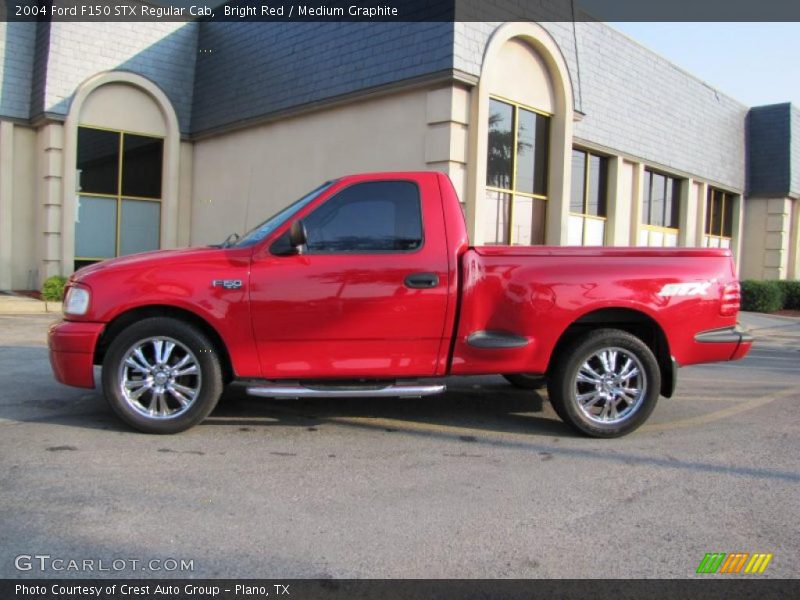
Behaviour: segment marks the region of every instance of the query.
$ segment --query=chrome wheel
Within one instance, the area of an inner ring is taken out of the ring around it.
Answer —
[[[574,382],[575,400],[581,413],[592,422],[605,425],[612,425],[623,422],[631,417],[641,406],[647,393],[647,378],[644,367],[637,356],[630,351],[619,347],[607,347],[594,352],[585,359],[577,371]]]
[[[201,390],[202,380],[198,359],[187,346],[172,338],[159,336],[147,338],[136,342],[124,354],[119,367],[119,391],[124,401],[140,415],[153,419],[172,419],[185,413],[193,405]]]

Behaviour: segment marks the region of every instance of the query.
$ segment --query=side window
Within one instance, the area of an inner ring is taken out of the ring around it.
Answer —
[[[406,181],[382,181],[356,184],[345,189],[319,207],[304,220],[307,232],[307,253],[317,253],[409,252],[420,248],[422,244],[422,231],[420,197],[417,185]]]

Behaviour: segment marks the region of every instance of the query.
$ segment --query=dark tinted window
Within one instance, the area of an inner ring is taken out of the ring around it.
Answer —
[[[575,213],[584,214],[586,163],[586,153],[579,150],[573,150],[572,157],[572,171],[570,211]]]
[[[730,194],[724,194],[723,218],[722,227],[722,236],[728,237],[732,237],[733,225],[733,196]]]
[[[413,251],[422,246],[422,229],[419,191],[415,183],[400,181],[366,182],[348,187],[326,202],[304,220],[308,239],[307,249],[309,253]]]
[[[538,114],[535,114],[535,127],[536,133],[533,147],[534,157],[534,184],[533,193],[538,195],[547,196],[548,145],[549,147],[549,118]]]
[[[676,178],[645,170],[643,190],[643,214],[646,224],[651,225],[670,228],[679,228],[679,217],[681,181]]]
[[[606,216],[607,211],[606,207],[607,203],[607,182],[608,162],[607,158],[594,155],[590,155],[589,160],[589,171],[590,177],[587,202],[587,214],[595,216]]]
[[[116,195],[119,177],[119,144],[120,134],[116,132],[80,127],[78,130],[77,167],[80,171],[79,185],[82,192],[91,193]]]
[[[155,198],[161,198],[163,141],[159,138],[125,133],[124,138],[122,195]]]
[[[709,187],[708,190],[706,214],[705,234],[723,237],[732,237],[733,221],[733,210],[734,198],[733,194],[728,193]]]

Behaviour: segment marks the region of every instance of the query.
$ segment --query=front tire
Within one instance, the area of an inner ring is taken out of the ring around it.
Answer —
[[[102,382],[105,396],[114,412],[129,425],[145,433],[170,434],[183,431],[199,423],[209,415],[217,404],[223,388],[223,377],[217,350],[203,333],[195,327],[179,320],[154,316],[135,323],[124,330],[111,342],[103,362]]]
[[[645,422],[655,408],[661,387],[659,366],[651,349],[638,338],[624,331],[613,329],[599,329],[582,336],[569,345],[557,359],[552,372],[548,377],[548,395],[555,410],[562,419],[580,432],[593,437],[610,438],[622,436],[635,430]]]

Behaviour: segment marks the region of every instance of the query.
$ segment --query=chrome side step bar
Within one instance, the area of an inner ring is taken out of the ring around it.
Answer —
[[[311,398],[398,397],[421,397],[443,393],[446,389],[446,385],[442,384],[424,385],[406,385],[396,384],[359,386],[351,385],[338,386],[328,385],[316,387],[311,387],[295,384],[275,385],[248,387],[246,393],[253,396],[284,399]]]

